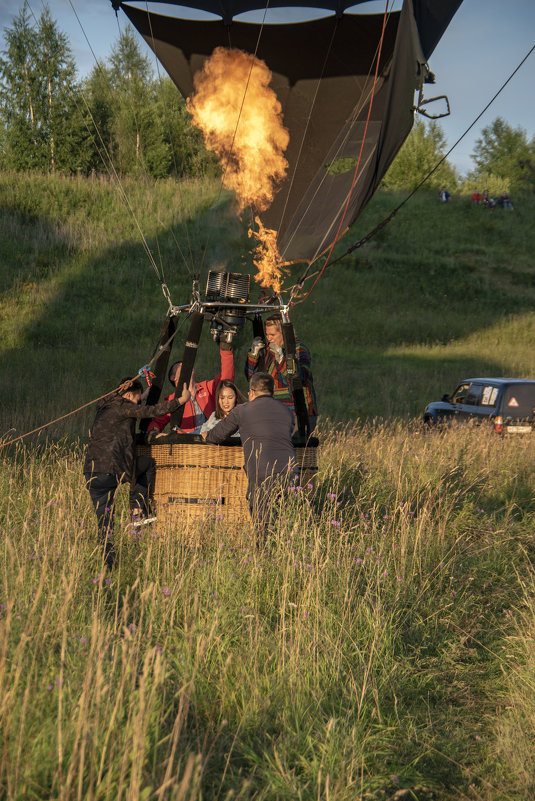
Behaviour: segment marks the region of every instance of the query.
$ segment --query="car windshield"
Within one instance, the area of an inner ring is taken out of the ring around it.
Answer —
[[[535,384],[518,384],[507,387],[505,392],[503,406],[503,414],[521,418],[534,416],[535,412]]]
[[[478,405],[480,401],[483,388],[481,384],[478,384],[467,382],[460,385],[453,394],[451,401],[454,404]]]

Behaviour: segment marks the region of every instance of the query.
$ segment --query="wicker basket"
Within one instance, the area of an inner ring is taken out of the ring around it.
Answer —
[[[156,476],[154,494],[159,520],[188,521],[208,517],[223,519],[228,522],[238,522],[249,519],[248,507],[246,499],[247,481],[244,466],[243,450],[239,442],[220,445],[207,444],[197,435],[169,435],[165,441],[138,446],[137,455],[150,456],[156,461]],[[304,446],[296,445],[296,456],[301,469],[301,484],[309,489],[314,487],[317,470],[318,441],[313,439]]]

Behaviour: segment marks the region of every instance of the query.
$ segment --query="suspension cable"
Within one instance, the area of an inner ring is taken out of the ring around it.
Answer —
[[[385,12],[384,13],[380,39],[376,57],[376,65],[367,116],[357,161],[354,171],[351,186],[347,198],[344,210],[334,239],[331,245],[325,262],[312,287],[303,300],[308,297],[322,276],[330,260],[332,253],[337,242],[340,237],[343,224],[346,216],[359,172],[360,164],[367,136],[368,128],[372,110],[379,70],[382,49],[388,16],[388,12],[389,0],[386,0]],[[294,293],[290,294],[290,302],[292,304]]]
[[[147,16],[149,24],[152,46],[158,79],[161,88],[163,85],[163,79],[160,70],[159,61],[156,52],[156,45],[152,23],[152,13],[149,8],[148,0],[145,3]],[[189,275],[193,279],[193,273],[178,241],[173,235],[178,251],[184,262]],[[186,224],[185,228],[190,261],[193,266],[194,264],[193,250],[190,238],[188,225]],[[174,167],[178,176],[178,167],[175,150],[171,143],[171,149]],[[172,138],[172,132],[167,115],[164,116],[168,125],[167,133],[171,142]],[[183,197],[181,184],[179,180],[178,185],[178,189],[183,206]]]
[[[365,94],[371,74],[372,67],[378,55],[379,47],[379,41],[378,43],[375,52],[370,62],[370,64],[360,96],[351,116],[351,125],[348,125],[345,135],[340,141],[335,153],[333,155],[334,162],[343,150],[351,133],[351,126],[370,99],[373,88],[373,84]],[[328,176],[326,172],[321,178],[314,192],[311,196],[307,205],[301,215],[301,221],[310,209],[316,198],[321,191]],[[297,233],[297,225],[294,232],[288,239],[287,247],[290,245]],[[317,255],[311,259],[311,264],[315,262]],[[387,15],[389,20],[391,14],[391,10]]]
[[[299,146],[287,193],[278,228],[281,229],[286,215],[287,207],[304,146],[318,94],[321,82],[323,78],[327,64],[332,48],[338,27],[339,20],[336,16],[334,26],[323,62],[321,72],[318,78],[308,113],[305,126]]]
[[[145,252],[161,286],[166,301],[169,293],[163,276],[160,272],[136,214],[114,164],[110,152],[103,139],[84,92],[80,86],[80,96],[92,124],[100,145],[95,142],[94,136],[88,124],[84,121],[88,133],[92,136],[101,160],[107,171],[109,176],[113,178],[120,197],[131,215],[139,234]],[[89,41],[82,23],[73,4],[72,0],[68,0],[94,59],[98,70],[101,71],[101,66]],[[71,89],[71,95],[79,112],[80,110],[75,94]],[[28,0],[28,6],[35,21],[37,20]],[[173,304],[168,300],[170,310]],[[40,1],[45,9],[43,0]]]
[[[395,216],[400,209],[406,204],[437,170],[485,113],[520,69],[535,49],[535,45],[533,45],[510,75],[473,121],[436,164],[400,204],[393,209],[375,228],[350,247],[342,254],[330,263],[331,267],[338,263],[346,257],[365,244],[377,233],[385,227]],[[318,273],[316,280],[305,296],[296,301],[292,305],[304,302],[309,296],[326,269],[333,248],[332,246],[325,263]],[[300,281],[291,288],[292,292],[290,300],[295,296],[294,290],[299,291],[310,276],[308,274],[313,262],[311,262]]]

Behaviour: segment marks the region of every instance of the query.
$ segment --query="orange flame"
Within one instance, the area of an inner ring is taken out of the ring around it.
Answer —
[[[289,134],[283,124],[281,105],[270,86],[271,73],[265,63],[254,56],[239,50],[219,47],[205,63],[202,71],[196,74],[194,79],[195,93],[186,103],[195,125],[203,132],[206,146],[218,156],[223,169],[223,184],[227,188],[235,191],[240,212],[250,205],[257,211],[265,211],[273,200],[277,184],[285,177],[288,166],[284,154],[289,142]],[[276,244],[276,232],[264,228],[257,217],[258,231],[249,231],[249,236],[257,240],[255,264],[260,274],[254,278],[266,288],[271,286],[279,293],[281,273],[277,265],[280,260]]]
[[[258,227],[258,231],[249,230],[249,237],[253,237],[257,240],[257,244],[255,248],[255,254],[254,263],[257,268],[258,272],[255,277],[255,281],[265,288],[271,288],[278,294],[281,290],[282,271],[280,267],[280,257],[276,242],[277,231],[265,228],[259,218],[255,216],[255,221]]]
[[[205,63],[202,71],[194,76],[195,94],[186,102],[194,124],[203,131],[207,147],[216,153],[220,159],[224,170],[223,182],[226,187],[235,190],[241,211],[249,204],[259,211],[267,209],[273,200],[276,183],[284,178],[288,165],[283,153],[289,143],[289,135],[282,122],[281,106],[274,91],[269,87],[271,73],[264,62],[240,50],[218,47]]]

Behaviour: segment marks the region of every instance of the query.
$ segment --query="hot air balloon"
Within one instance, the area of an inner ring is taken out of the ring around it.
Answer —
[[[277,173],[273,198],[255,208],[260,228],[276,233],[276,243],[281,263],[304,262],[310,265],[344,234],[365,207],[409,133],[417,110],[425,112],[424,85],[435,81],[427,62],[462,0],[404,0],[401,10],[392,13],[386,0],[384,14],[348,13],[348,8],[360,6],[365,0],[291,0],[292,7],[325,9],[326,15],[309,21],[285,24],[265,24],[263,11],[290,5],[284,0],[270,0],[265,7],[256,0],[163,0],[177,16],[155,13],[150,1],[139,8],[121,0],[111,0],[115,12],[123,11],[151,49],[186,99],[198,89],[198,78],[215,53],[236,52],[249,54],[270,69],[270,86],[278,102],[277,112],[288,134],[284,142],[285,169]],[[267,304],[249,303],[249,284],[237,273],[209,272],[204,300],[196,290],[189,304],[170,308],[157,348],[156,377],[147,402],[157,402],[178,314],[185,310],[193,315],[183,360],[183,379],[189,379],[204,319],[210,319],[213,335],[232,339],[247,318],[253,319],[254,335],[263,335],[261,314],[278,309],[282,313],[286,350],[302,448],[300,457],[304,464],[317,443],[310,438],[299,372],[291,368],[295,345],[289,305],[277,291]],[[180,19],[179,8],[185,6],[213,15],[211,19]],[[221,505],[224,493],[230,493],[228,480],[225,490],[198,489],[194,503],[200,502],[202,493],[212,493],[215,505]],[[160,467],[186,461],[181,453],[170,455],[168,447]],[[242,13],[257,11],[257,22],[237,20]],[[170,486],[159,494],[165,500],[179,495]],[[245,72],[241,91],[244,101],[247,95],[249,79]],[[308,466],[314,472],[315,456]],[[183,489],[179,497],[187,504]]]
[[[278,250],[284,261],[313,260],[331,244],[340,227],[345,231],[356,219],[373,194],[412,127],[415,107],[413,93],[433,78],[426,63],[459,6],[462,0],[405,0],[401,11],[378,14],[349,14],[344,11],[365,1],[355,0],[270,0],[268,8],[293,7],[313,7],[331,10],[332,15],[310,21],[290,24],[268,24],[236,21],[236,16],[246,11],[263,10],[264,6],[254,0],[197,0],[176,3],[166,0],[169,6],[187,6],[219,16],[219,20],[184,20],[153,13],[148,2],[144,10],[113,0],[113,7],[121,8],[155,54],[185,98],[194,90],[194,76],[217,47],[234,48],[253,54],[265,62],[273,74],[271,84],[281,104],[284,122],[289,132],[288,170],[271,206],[259,216],[266,227],[277,231]],[[356,183],[353,172],[362,147]],[[366,124],[373,92],[370,120]]]

